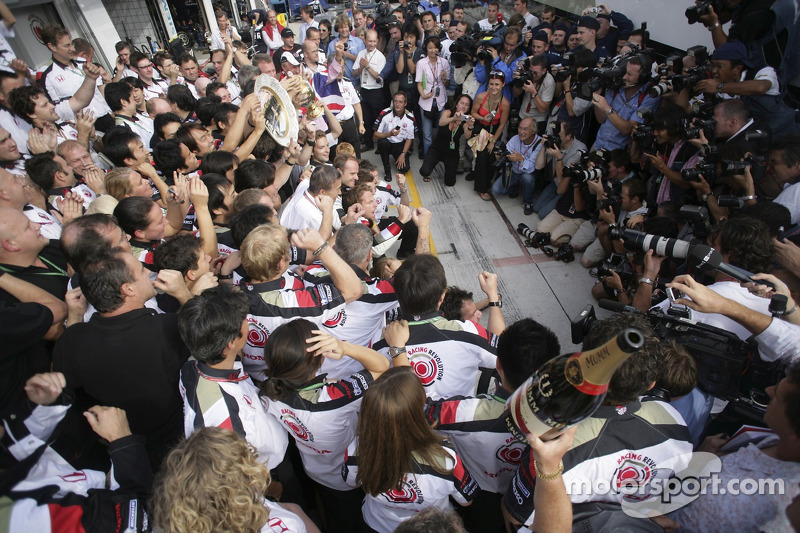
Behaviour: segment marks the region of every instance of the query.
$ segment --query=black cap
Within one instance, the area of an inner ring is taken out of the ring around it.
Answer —
[[[596,18],[588,16],[581,16],[578,22],[578,27],[585,27],[596,31],[600,29],[600,25]]]
[[[285,28],[281,31],[281,37],[292,37],[296,35],[294,33],[289,27]]]

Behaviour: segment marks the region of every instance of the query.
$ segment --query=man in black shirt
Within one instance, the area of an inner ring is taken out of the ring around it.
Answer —
[[[85,266],[82,273],[81,287],[86,298],[98,311],[89,321],[69,327],[56,344],[53,359],[53,369],[64,373],[68,387],[74,389],[90,401],[123,409],[127,412],[132,432],[146,436],[148,456],[155,471],[169,450],[183,435],[182,401],[178,391],[179,371],[189,354],[179,335],[176,315],[160,314],[144,307],[144,303],[156,294],[147,269],[128,252],[116,248],[104,256]]]

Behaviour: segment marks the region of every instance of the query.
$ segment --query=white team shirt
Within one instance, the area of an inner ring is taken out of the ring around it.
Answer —
[[[367,59],[368,67],[379,74],[383,69],[386,63],[386,57],[377,48],[370,52],[365,49],[359,52],[353,66],[360,68],[362,58]],[[381,79],[373,77],[365,67],[361,73],[360,80],[362,89],[378,89],[383,87],[383,83]]]

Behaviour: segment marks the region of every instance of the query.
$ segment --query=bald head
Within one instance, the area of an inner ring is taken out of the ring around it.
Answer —
[[[22,183],[18,178],[4,169],[0,169],[0,206],[21,212],[26,203],[26,199]]]
[[[211,82],[210,78],[198,77],[194,84],[198,94],[198,97],[206,97],[206,88]]]

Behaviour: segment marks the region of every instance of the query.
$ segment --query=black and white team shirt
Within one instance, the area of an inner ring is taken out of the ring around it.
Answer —
[[[343,479],[341,474],[342,462],[347,446],[354,438],[362,397],[372,382],[372,376],[369,371],[363,370],[343,380],[327,382],[324,375],[318,377],[289,397],[281,400],[270,400],[267,404],[268,412],[280,421],[296,441],[306,473],[314,480],[331,489],[345,491],[350,489]]]
[[[435,468],[417,455],[413,455],[413,471],[406,474],[401,483],[401,487],[375,496],[367,495],[362,506],[362,512],[365,522],[373,529],[381,533],[391,533],[405,520],[430,507],[437,507],[444,510],[452,509],[450,497],[460,504],[468,504],[480,488],[457,454],[446,442],[442,444],[447,454]],[[341,475],[351,487],[357,487],[358,459],[357,441],[353,441],[347,449],[347,453]]]
[[[409,317],[410,336],[406,346],[408,358],[414,371],[420,379],[425,389],[426,396],[435,400],[458,396],[473,395],[476,390],[481,368],[496,368],[496,349],[498,337],[473,321],[448,320],[438,311],[428,315]],[[372,347],[386,355],[390,349],[384,338]]]
[[[342,312],[322,323],[322,330],[344,341],[361,346],[372,347],[381,337],[383,327],[387,324],[386,315],[395,316],[399,306],[392,280],[385,280],[371,277],[358,267],[350,265],[362,282],[363,294],[359,299],[347,304]],[[332,380],[348,376],[364,368],[356,359],[345,357],[338,360],[325,359],[319,373],[326,373]],[[321,283],[333,284],[329,273],[321,263],[315,262],[307,268],[303,279],[312,286]]]
[[[506,403],[511,393],[499,388],[494,394],[475,397],[458,397],[428,402],[425,409],[426,417],[430,425],[440,432],[448,435],[460,457],[483,490],[503,494],[506,490],[520,463],[526,445],[514,439],[506,424]]]

